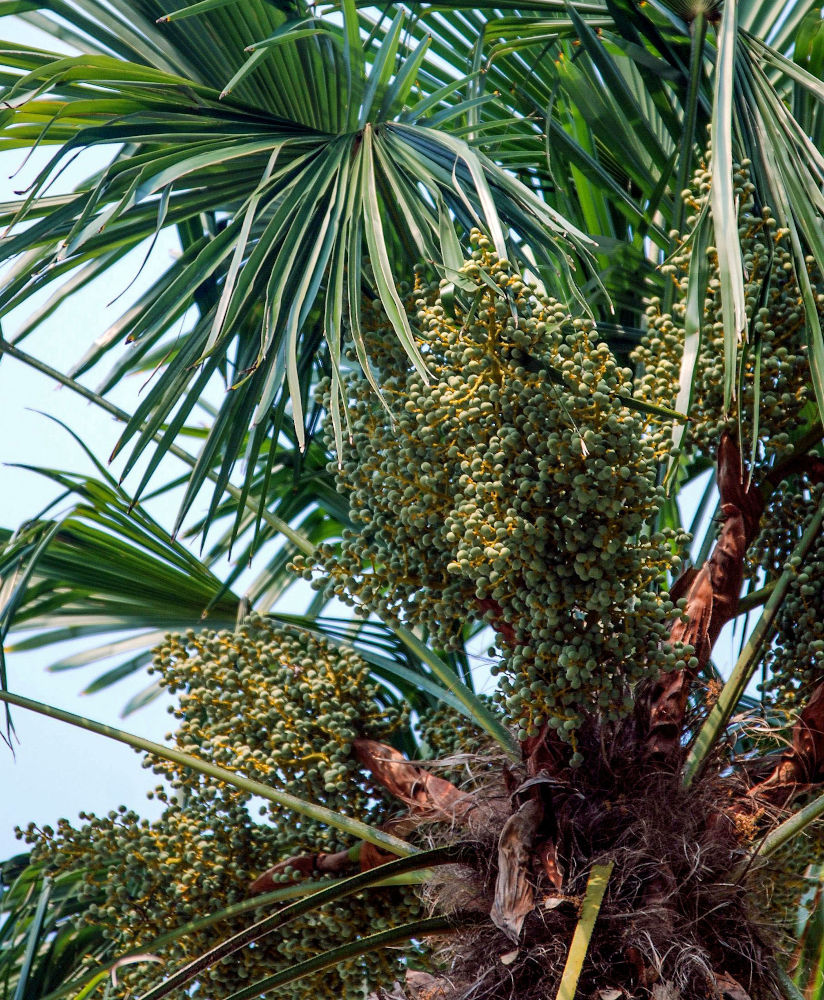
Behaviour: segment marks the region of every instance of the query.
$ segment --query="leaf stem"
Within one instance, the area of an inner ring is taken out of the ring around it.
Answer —
[[[418,853],[418,849],[403,840],[360,821],[257,781],[228,770],[194,756],[127,732],[6,691],[0,691],[0,701],[17,706],[103,736],[225,783],[251,795],[260,797],[337,829],[355,838],[367,841],[396,855],[405,857]]]
[[[263,979],[232,994],[226,1000],[250,1000],[274,989],[328,968],[350,959],[417,938],[438,934],[451,933],[462,929],[470,923],[476,924],[488,920],[488,915],[472,911],[457,913],[449,917],[432,917],[412,922],[359,939],[306,960]]]
[[[423,662],[427,664],[435,675],[465,707],[469,715],[499,743],[511,759],[519,761],[520,755],[509,731],[495,715],[489,711],[474,692],[433,652],[410,631],[402,626],[396,626],[392,629],[404,645]]]
[[[749,867],[756,858],[767,858],[785,845],[812,823],[824,815],[824,794],[821,794],[770,832],[736,870],[734,879]]]
[[[576,926],[556,998],[556,1000],[574,1000],[581,972],[595,924],[600,910],[614,863],[610,862],[604,865],[594,865],[588,880],[579,920]]]
[[[683,782],[685,788],[689,786],[705,764],[711,749],[729,719],[760,661],[763,649],[772,634],[776,618],[786,595],[798,572],[796,561],[801,564],[819,533],[824,519],[824,500],[822,500],[792,554],[789,566],[774,584],[761,614],[716,702],[691,746],[684,765]]]
[[[742,614],[764,605],[774,591],[777,581],[772,582],[757,590],[745,595],[739,600],[738,609],[738,614]]]
[[[205,969],[214,965],[241,949],[262,939],[298,916],[367,888],[384,884],[387,876],[383,869],[397,875],[438,865],[458,863],[468,855],[466,845],[458,844],[423,852],[418,855],[400,859],[345,879],[335,879],[332,883],[265,917],[198,956],[142,996],[141,1000],[160,1000],[189,982]]]
[[[672,228],[681,234],[684,224],[685,206],[680,193],[686,188],[693,162],[693,149],[698,111],[704,49],[707,29],[707,19],[704,11],[699,11],[690,25],[691,41],[689,73],[685,110],[684,127],[674,194],[675,214]],[[664,312],[671,312],[675,290],[674,282],[668,281],[665,289],[663,306]]]

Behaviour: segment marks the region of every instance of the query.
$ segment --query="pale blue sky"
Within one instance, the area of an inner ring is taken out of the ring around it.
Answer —
[[[61,723],[15,709],[14,720],[19,738],[14,759],[7,748],[0,744],[0,782],[5,792],[0,798],[0,859],[23,849],[12,833],[15,824],[54,823],[61,815],[75,820],[79,809],[104,812],[124,802],[149,815],[158,807],[144,798],[157,779],[141,767],[139,757],[128,748]],[[61,428],[34,411],[53,413],[66,422],[99,457],[110,454],[120,428],[111,417],[12,358],[0,358],[0,462],[0,525],[13,528],[42,508],[57,492],[52,484],[34,474],[8,467],[9,463],[41,464],[77,471],[92,471],[80,449]],[[20,346],[60,370],[65,371],[150,282],[177,247],[170,237],[156,246],[153,258],[130,290],[110,308],[107,303],[130,284],[141,264],[144,248],[124,259],[101,286],[94,287],[64,306]],[[130,678],[99,694],[83,698],[79,692],[103,670],[99,665],[57,673],[47,673],[46,664],[81,647],[67,644],[57,649],[8,655],[9,689],[26,696],[104,721],[115,722],[129,697],[147,685],[145,675]],[[0,201],[12,200],[15,191],[28,185],[51,153],[43,149],[23,166],[24,154],[0,153]],[[158,700],[123,721],[123,727],[160,741],[175,721],[166,713],[166,700]],[[38,45],[45,39],[10,16],[0,18],[1,37]],[[77,161],[61,179],[58,190],[72,185],[98,164],[87,156]],[[142,378],[118,388],[112,399],[130,410],[134,404]],[[29,310],[4,318],[4,334],[11,338]],[[174,514],[173,505],[167,502],[165,511],[156,507],[152,512],[166,524]],[[93,388],[109,363],[85,378]]]
[[[105,811],[123,802],[138,805],[144,791],[154,783],[132,750],[51,720],[15,709],[14,720],[20,740],[14,761],[6,747],[0,746],[0,776],[7,793],[0,798],[0,858],[17,850],[11,830],[15,823],[52,822],[59,816],[75,817],[78,809]],[[58,414],[99,456],[109,455],[120,431],[116,422],[96,408],[13,359],[4,356],[0,362],[0,424],[5,430],[0,441],[0,460],[86,471],[90,466],[78,447],[61,428],[33,410]],[[44,671],[45,664],[73,650],[67,645],[55,650],[9,654],[7,660],[10,690],[101,720],[114,721],[130,695],[146,686],[145,675],[127,680],[100,694],[81,699],[78,692],[103,670],[97,665],[55,674]],[[28,352],[47,360],[54,367],[65,371],[89,343],[115,317],[117,306],[107,310],[105,301],[111,297],[111,283],[90,291],[77,301],[66,305],[23,345]],[[39,510],[57,493],[54,485],[36,475],[6,466],[0,472],[0,525],[13,528]],[[161,739],[173,722],[159,701],[128,718],[124,726],[152,739]],[[125,287],[140,263],[126,259],[118,271]],[[0,159],[0,197],[5,198],[7,157]],[[127,395],[135,395],[136,385],[123,390],[118,401],[128,406]],[[15,316],[4,322],[6,336],[14,336]]]

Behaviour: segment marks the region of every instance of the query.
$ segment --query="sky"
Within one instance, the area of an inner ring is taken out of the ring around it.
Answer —
[[[122,803],[137,805],[152,782],[150,773],[143,770],[133,750],[58,722],[15,709],[13,718],[18,737],[13,754],[0,743],[0,782],[7,793],[0,797],[0,859],[21,849],[12,834],[12,826],[29,822],[52,823],[60,816],[75,817],[79,809],[104,812]],[[78,444],[42,413],[58,414],[97,455],[108,456],[118,436],[120,427],[109,416],[12,358],[0,358],[0,426],[7,430],[0,438],[0,526],[14,528],[45,506],[56,494],[54,485],[34,473],[11,467],[14,463],[49,466],[76,471],[92,471]],[[9,689],[17,693],[104,721],[115,721],[130,696],[146,686],[146,675],[134,677],[100,693],[83,698],[79,692],[103,670],[98,665],[57,673],[46,672],[48,663],[83,648],[77,643],[40,651],[8,654],[7,661]],[[81,354],[93,336],[102,331],[123,305],[107,308],[112,288],[95,288],[62,309],[21,347],[64,372]],[[172,727],[164,699],[149,705],[122,722],[123,727],[158,741]],[[131,280],[140,262],[124,260],[117,276],[124,286]],[[3,322],[5,336],[12,337],[21,317],[13,315]],[[136,384],[121,392],[117,401],[127,406],[127,395],[136,396]],[[1,163],[0,192],[6,182],[6,160]],[[174,512],[172,504],[167,504],[166,523]],[[66,501],[57,510],[67,509]]]
[[[145,800],[145,794],[156,782],[156,777],[141,768],[139,756],[128,747],[50,719],[15,708],[13,718],[17,736],[13,751],[0,744],[0,860],[26,849],[14,836],[14,825],[54,824],[60,816],[75,820],[79,810],[105,813],[124,802],[150,817],[157,813],[159,804]],[[43,412],[60,416],[98,456],[109,456],[121,429],[113,418],[15,359],[0,356],[0,526],[13,529],[42,509],[58,492],[53,484],[34,473],[12,467],[16,462],[82,472],[93,470],[79,446]],[[96,694],[84,697],[80,692],[104,670],[99,664],[57,673],[46,671],[49,664],[84,647],[70,643],[44,650],[7,655],[8,685],[13,692],[162,741],[175,721],[166,713],[170,698],[159,699],[125,719],[118,719],[125,703],[148,683],[145,675],[134,676]],[[179,248],[171,236],[161,237],[146,268],[135,281],[146,248],[141,248],[122,260],[102,284],[93,285],[77,299],[69,301],[19,346],[64,372],[146,287]],[[0,152],[0,202],[8,201],[31,182],[53,151],[40,150],[27,161],[19,152]],[[0,17],[0,37],[33,45],[57,46],[13,17]],[[68,189],[101,163],[86,154],[67,170],[55,190]],[[134,408],[143,379],[130,379],[110,397],[126,409]],[[12,313],[2,321],[4,335],[10,340],[26,317],[48,295],[43,295],[29,307]],[[175,510],[171,500],[151,510],[162,523],[171,523]],[[111,361],[107,361],[85,380],[93,388]],[[120,291],[125,293],[113,306],[108,304]],[[168,472],[180,470],[173,459]],[[66,501],[56,511],[68,508]]]

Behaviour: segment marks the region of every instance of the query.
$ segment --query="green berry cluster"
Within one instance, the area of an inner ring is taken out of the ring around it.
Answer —
[[[394,346],[385,315],[376,309],[366,334],[386,405],[382,405],[360,372],[346,376],[351,438],[330,468],[348,501],[355,530],[346,532],[339,546],[322,545],[314,562],[297,562],[307,577],[320,568],[319,588],[385,620],[425,625],[439,644],[458,644],[466,620],[485,617],[499,630],[501,689],[507,713],[525,738],[546,721],[570,741],[585,712],[601,711],[612,718],[630,705],[629,686],[678,657],[659,648],[671,608],[658,593],[658,584],[675,564],[666,535],[646,530],[661,504],[655,449],[647,443],[648,419],[627,407],[621,396],[632,392],[630,370],[620,367],[588,319],[572,319],[565,308],[528,283],[476,231],[471,258],[461,271],[465,304],[418,279],[409,315],[430,376],[427,381]]]
[[[746,572],[753,586],[758,586],[765,574],[767,582],[776,579],[782,572],[802,534],[804,525],[808,523],[812,510],[821,497],[821,485],[811,482],[808,474],[802,473],[789,476],[777,484],[766,499],[759,532],[749,549]]]
[[[801,411],[811,399],[803,304],[787,229],[780,228],[769,207],[756,205],[749,160],[734,165],[734,188],[739,207],[738,230],[746,277],[745,301],[749,323],[749,343],[738,346],[743,362],[735,400],[728,415],[724,411],[724,331],[717,249],[708,247],[709,280],[703,314],[702,341],[696,364],[688,439],[702,453],[712,457],[721,434],[731,420],[740,421],[744,441],[752,441],[758,411],[757,461],[767,463],[792,451],[790,432],[797,427]],[[675,402],[683,348],[688,279],[691,272],[692,243],[685,244],[661,270],[676,284],[676,294],[671,313],[664,313],[660,299],[652,299],[647,309],[648,334],[633,356],[646,372],[639,382],[639,393],[657,396],[658,401]],[[705,164],[697,170],[690,188],[681,193],[688,210],[687,227],[691,232],[710,195],[711,175]],[[808,257],[808,271],[819,306],[824,317],[824,280]]]
[[[787,935],[786,944],[787,949],[797,946],[797,936],[801,909],[810,909],[823,905],[819,898],[811,896],[811,888],[817,881],[813,874],[821,865],[824,858],[824,827],[820,822],[809,825],[802,836],[794,838],[770,857],[770,917],[774,919],[778,929]],[[805,803],[802,798],[793,808],[801,808]]]
[[[421,742],[421,753],[429,759],[441,759],[470,752],[477,753],[491,742],[486,733],[463,714],[449,705],[441,704],[421,712],[416,726]],[[480,699],[488,708],[493,709],[493,699],[480,694]]]
[[[776,618],[775,638],[765,657],[765,664],[771,676],[767,682],[765,693],[777,706],[787,709],[801,709],[815,686],[824,681],[824,589],[821,582],[824,577],[824,535],[819,534],[802,565],[796,565],[797,559],[791,553],[824,496],[824,486],[806,484],[803,478],[781,483],[772,499],[766,522],[758,541],[758,552],[761,556],[761,566],[773,580],[785,567],[794,572],[794,579]]]
[[[385,796],[358,767],[351,754],[351,742],[358,734],[385,740],[404,720],[403,711],[379,702],[379,691],[368,679],[368,665],[358,657],[297,630],[281,629],[256,616],[236,632],[169,634],[154,655],[162,685],[180,696],[174,746],[251,777],[379,826],[391,812]],[[170,780],[150,794],[165,804],[161,817],[151,823],[123,807],[102,817],[82,813],[78,828],[61,819],[56,830],[30,828],[19,832],[52,874],[75,869],[85,871],[85,920],[102,928],[112,944],[112,956],[145,948],[161,956],[169,969],[180,965],[253,922],[260,914],[253,911],[189,932],[180,939],[155,947],[151,942],[164,933],[249,898],[249,884],[275,864],[291,856],[351,847],[325,826],[279,808],[263,808],[268,818],[258,822],[250,816],[248,796],[222,783],[165,763],[145,762]],[[288,935],[272,935],[201,974],[197,995],[218,1000],[279,969],[361,936],[365,926],[374,930],[415,918],[421,906],[411,890],[396,887],[362,894],[291,922]],[[397,978],[402,963],[392,951],[361,957],[285,988],[290,997],[361,998],[366,987]],[[140,995],[159,980],[158,965],[138,962],[119,969],[116,998]],[[287,885],[294,879],[288,870],[279,877]]]
[[[352,740],[360,735],[386,742],[406,721],[406,708],[387,700],[387,693],[370,679],[370,665],[353,651],[331,647],[322,637],[273,624],[255,614],[236,631],[188,631],[185,636],[169,636],[155,652],[153,671],[160,674],[161,685],[179,698],[172,710],[181,723],[174,737],[178,748],[275,787],[286,787],[300,796],[369,820],[384,807],[382,794],[360,769],[352,754]],[[171,762],[154,762],[155,771],[169,778],[172,787],[190,788],[203,780]],[[315,849],[331,851],[344,848],[332,830],[311,823]],[[296,817],[292,830],[302,831],[305,821]],[[236,790],[224,789],[226,795],[237,796]]]
[[[461,788],[469,787],[481,774],[496,773],[499,764],[495,756],[496,746],[487,733],[450,705],[442,704],[422,711],[419,715],[416,728],[419,739],[419,754],[427,761],[437,761],[436,774]],[[491,711],[495,711],[494,698],[480,694],[480,699]],[[488,761],[484,761],[483,756],[486,751],[490,752]]]

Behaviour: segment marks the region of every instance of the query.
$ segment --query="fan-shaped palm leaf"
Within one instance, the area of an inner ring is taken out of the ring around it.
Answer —
[[[208,66],[192,57],[193,39],[230,19],[224,8],[162,28],[140,28],[139,61],[105,53],[57,58],[36,50],[7,46],[0,55],[7,68],[5,100],[15,109],[0,146],[60,143],[60,150],[38,174],[25,199],[0,213],[10,231],[0,244],[4,258],[20,257],[0,298],[0,316],[64,274],[85,267],[72,281],[81,285],[108,261],[172,225],[180,229],[184,251],[123,318],[114,323],[73,370],[78,376],[124,337],[132,345],[130,366],[155,349],[193,305],[198,311],[187,334],[168,347],[166,364],[124,430],[116,451],[133,442],[124,473],[131,469],[163,423],[169,426],[137,490],[138,495],[213,375],[223,371],[229,389],[191,477],[180,515],[188,510],[215,458],[221,457],[220,477],[228,477],[248,427],[253,426],[251,462],[271,428],[272,417],[288,403],[301,447],[305,442],[305,411],[314,358],[325,336],[336,410],[342,403],[339,385],[344,315],[362,366],[370,370],[360,331],[361,299],[376,294],[414,366],[425,372],[395,282],[399,269],[409,272],[415,259],[441,261],[442,204],[466,232],[476,223],[488,231],[502,256],[519,252],[508,236],[513,230],[568,293],[570,252],[585,261],[587,239],[473,144],[436,126],[446,120],[434,112],[450,99],[450,116],[466,114],[466,104],[439,88],[411,99],[427,49],[426,38],[399,56],[404,17],[398,14],[378,45],[362,45],[355,8],[345,4],[342,28],[310,15],[293,25],[269,5],[246,1],[233,5],[223,52]],[[75,151],[98,147],[113,151],[111,163],[59,204],[37,200]],[[101,21],[100,31],[81,21],[105,48],[113,44]],[[254,51],[249,59],[235,41],[239,28]],[[121,363],[103,383],[107,391],[125,371]],[[167,13],[148,1],[139,6],[144,13]],[[370,267],[360,264],[368,249]]]

